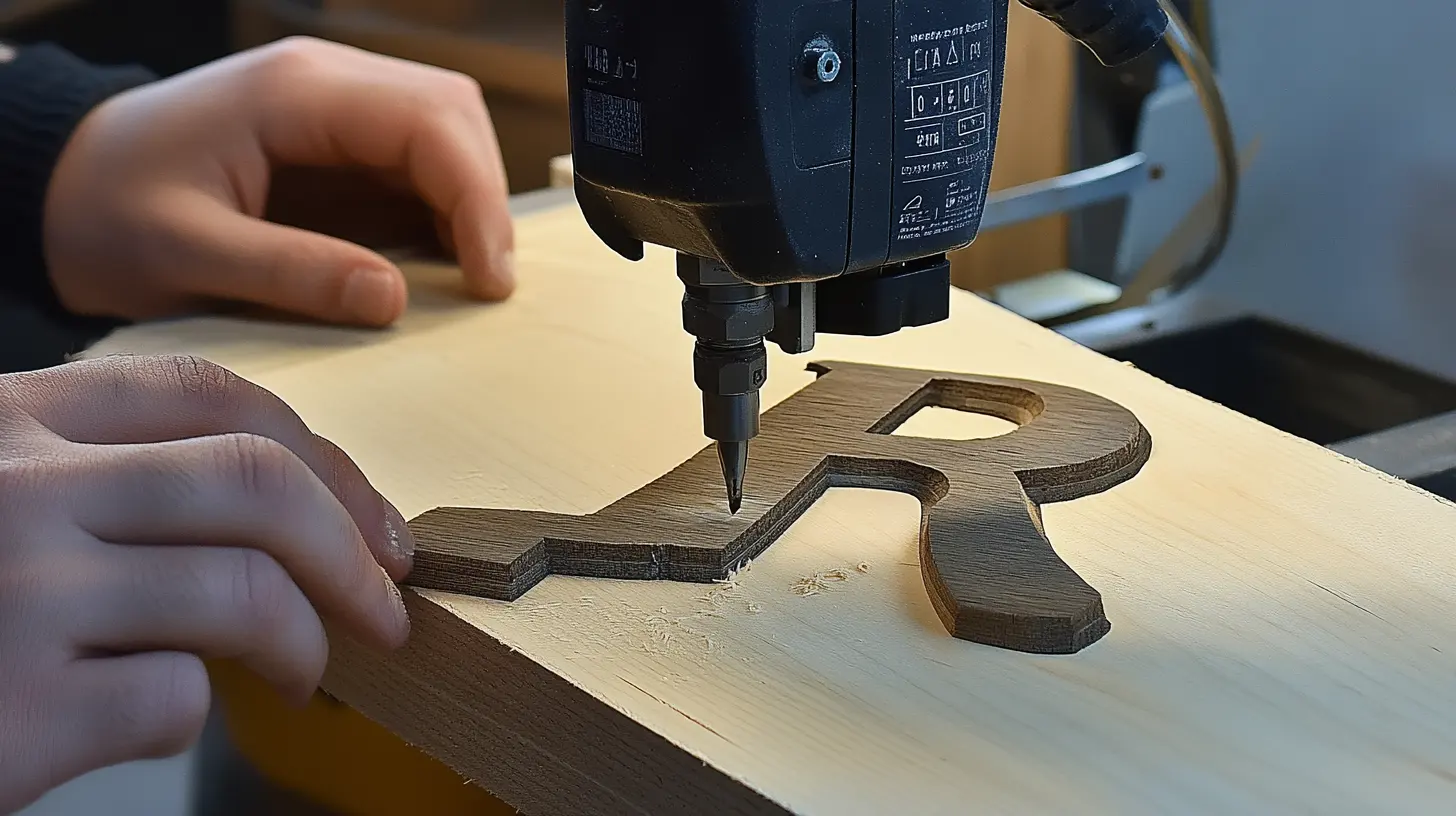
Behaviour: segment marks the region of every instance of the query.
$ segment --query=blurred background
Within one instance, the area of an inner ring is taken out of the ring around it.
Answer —
[[[1239,194],[1230,242],[1195,285],[1161,296],[1154,290],[1197,250],[1214,220],[1217,163],[1200,97],[1165,46],[1115,71],[1104,67],[1048,24],[1013,2],[1002,113],[991,189],[1003,191],[1137,155],[1148,170],[1141,185],[1096,204],[983,232],[971,247],[954,254],[954,283],[1174,384],[1450,498],[1456,496],[1456,238],[1456,57],[1448,41],[1456,26],[1456,5],[1442,0],[1179,0],[1176,4],[1217,73],[1238,148]],[[166,76],[286,35],[307,34],[464,72],[479,81],[497,127],[514,193],[548,187],[552,159],[570,153],[561,0],[0,0],[0,38],[24,42],[51,41],[100,63],[140,63]],[[27,814],[182,814],[187,800],[191,757],[108,770],[58,791]],[[54,364],[73,342],[63,331],[0,303],[0,370]],[[213,739],[202,750],[229,768],[226,740]],[[309,812],[276,800],[247,812]]]
[[[21,42],[52,41],[98,63],[140,63],[163,75],[178,73],[233,52],[293,34],[307,34],[460,71],[480,82],[502,145],[513,193],[548,186],[548,160],[570,152],[560,0],[51,0],[0,0],[0,36]],[[1132,153],[1143,101],[1157,87],[1159,72],[1173,64],[1166,49],[1114,72],[1104,68],[1055,29],[1013,2],[1000,140],[993,175],[993,189],[1006,189]],[[955,259],[956,284],[979,291],[1068,267],[1099,279],[1111,279],[1124,203],[1115,201],[1070,214],[1048,217],[987,233]],[[1177,0],[1197,28],[1204,29],[1200,0]],[[32,321],[24,336],[51,335]],[[30,367],[31,356],[9,367]]]
[[[569,152],[561,3],[515,0],[247,0],[0,0],[0,36],[22,41],[51,40],[92,61],[104,63],[140,63],[165,76],[184,71],[233,52],[293,34],[309,34],[408,59],[440,65],[469,74],[481,82],[498,128],[513,183],[521,190],[546,185],[549,157]]]
[[[140,63],[163,75],[180,72],[233,52],[292,34],[307,34],[460,71],[479,80],[494,118],[515,193],[548,185],[548,159],[569,152],[561,3],[546,0],[107,0],[0,0],[0,36],[23,42],[49,39],[87,59],[103,63]],[[1003,188],[1042,179],[1132,152],[1141,103],[1156,86],[1159,68],[1172,62],[1166,50],[1117,71],[1107,70],[1053,28],[1013,2],[1002,126],[993,187]],[[1110,269],[1114,243],[1099,237],[1115,234],[1121,204],[1113,203],[1073,216],[1058,216],[988,235],[960,260],[959,283],[969,288],[982,288],[1068,265],[1093,274]],[[1199,1],[1178,0],[1195,27],[1205,28]]]

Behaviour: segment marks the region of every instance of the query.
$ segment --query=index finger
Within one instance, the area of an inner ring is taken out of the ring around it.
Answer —
[[[22,375],[18,381],[30,392],[28,409],[51,432],[74,443],[96,445],[135,445],[238,433],[253,434],[277,441],[306,463],[348,511],[375,557],[398,580],[410,571],[414,544],[402,514],[372,486],[358,465],[336,445],[313,433],[299,416],[277,395],[208,361],[188,356],[112,356]]]
[[[474,295],[493,300],[508,296],[514,288],[514,231],[508,208],[508,182],[495,131],[478,83],[463,74],[313,40],[289,40],[260,51],[252,74],[258,90],[251,97],[262,101],[255,120],[262,149],[276,162],[309,165],[357,164],[388,172],[404,172],[414,189],[448,223],[467,284]]]

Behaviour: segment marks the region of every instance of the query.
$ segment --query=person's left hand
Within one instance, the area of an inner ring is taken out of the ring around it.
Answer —
[[[175,315],[217,301],[253,304],[330,322],[382,327],[397,319],[407,304],[406,282],[397,267],[378,253],[342,239],[262,220],[275,170],[284,167],[362,167],[409,188],[435,212],[441,242],[457,256],[470,293],[485,300],[503,299],[513,290],[513,227],[507,208],[507,182],[496,136],[477,83],[464,75],[317,40],[294,38],[235,55],[186,73],[120,94],[98,106],[82,121],[61,155],[49,187],[45,212],[45,252],[51,280],[63,305],[77,314],[139,320]]]

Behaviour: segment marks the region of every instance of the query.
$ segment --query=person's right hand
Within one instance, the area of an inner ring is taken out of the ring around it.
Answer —
[[[0,813],[18,810],[73,776],[125,761],[174,755],[196,742],[210,707],[210,684],[202,659],[237,658],[294,701],[305,702],[320,683],[329,652],[324,627],[381,650],[402,646],[410,625],[396,584],[410,569],[413,546],[403,519],[341,450],[316,435],[276,396],[210,363],[190,358],[112,357],[0,378]]]

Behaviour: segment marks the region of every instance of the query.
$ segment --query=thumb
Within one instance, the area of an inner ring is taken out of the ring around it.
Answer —
[[[250,303],[332,323],[380,327],[393,323],[404,311],[407,301],[406,281],[398,268],[379,254],[355,244],[317,233],[263,221],[220,205],[194,209],[188,225],[178,233],[189,246],[179,256],[187,266],[178,272],[191,278],[183,283],[188,290],[202,296]]]

